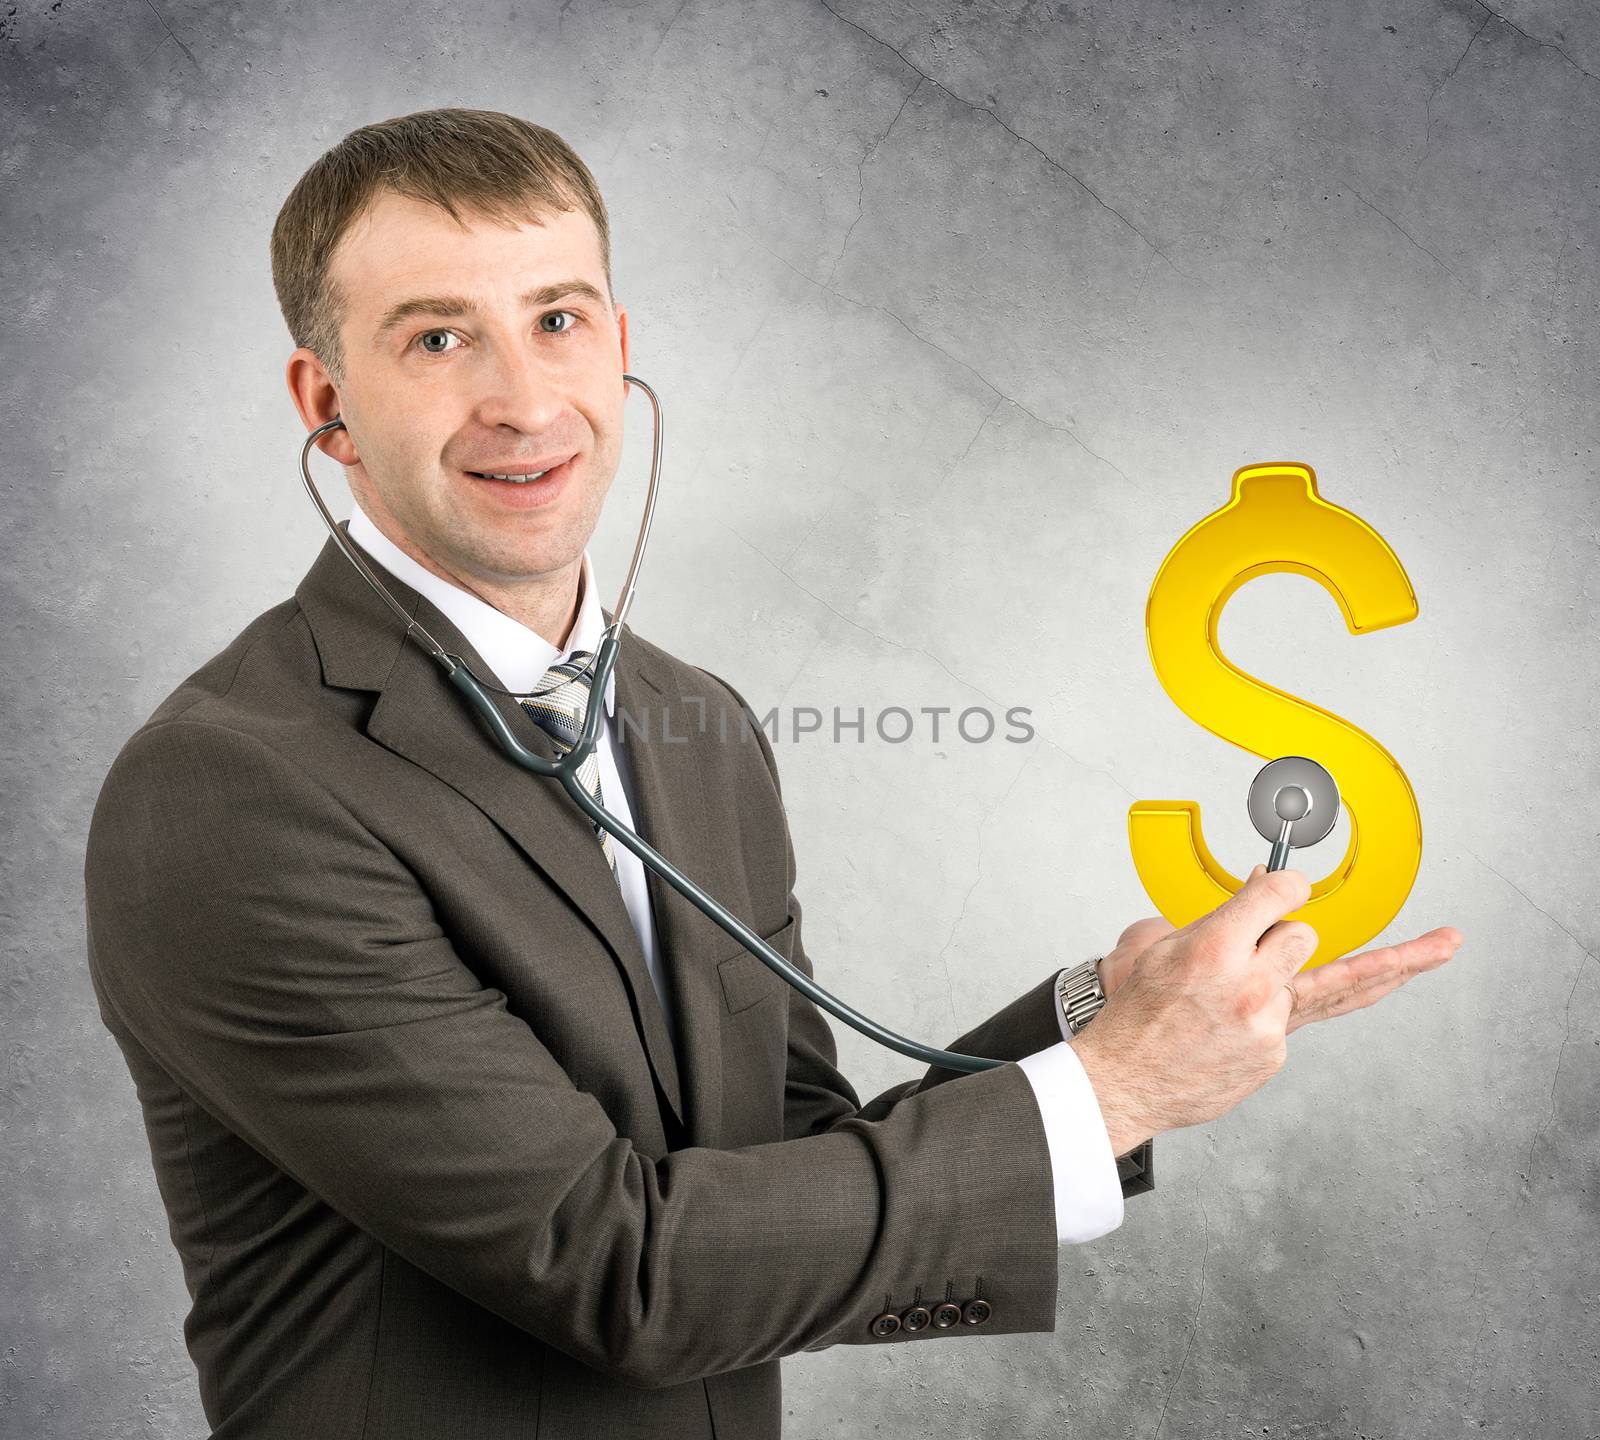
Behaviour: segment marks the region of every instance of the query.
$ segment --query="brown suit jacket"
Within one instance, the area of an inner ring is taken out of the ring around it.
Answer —
[[[677,1055],[621,896],[586,821],[556,785],[519,769],[329,539],[293,597],[265,612],[164,701],[115,758],[92,817],[85,871],[90,968],[102,1015],[129,1063],[192,1306],[183,1327],[214,1436],[395,1440],[779,1436],[781,1356],[841,1344],[924,1344],[1054,1329],[1058,1270],[1049,1151],[1027,1078],[1014,1063],[969,1076],[936,1069],[860,1105],[821,1012],[652,875],[651,895],[680,1035]],[[735,691],[628,632],[615,670],[617,713],[645,837],[806,971],[791,849],[771,748]],[[1056,1042],[1052,961],[1038,986],[948,1047],[1010,1061]],[[879,1313],[982,1296],[989,1318],[878,1336]],[[456,627],[413,589],[383,572],[395,596],[447,646],[489,675]],[[553,755],[548,739],[504,696],[496,699],[531,748]],[[1149,1188],[1149,1146],[1121,1163],[1127,1195]]]

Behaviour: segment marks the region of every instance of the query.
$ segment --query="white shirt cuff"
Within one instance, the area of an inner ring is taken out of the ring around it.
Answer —
[[[1017,1061],[1032,1086],[1044,1126],[1052,1169],[1058,1243],[1075,1244],[1091,1241],[1115,1229],[1125,1217],[1121,1180],[1098,1101],[1083,1065],[1070,1044],[1064,1040]]]

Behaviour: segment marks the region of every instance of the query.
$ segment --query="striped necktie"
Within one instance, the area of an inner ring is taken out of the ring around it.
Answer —
[[[590,676],[583,672],[593,657],[590,652],[574,651],[568,659],[551,666],[546,672],[541,692],[519,702],[539,727],[549,735],[559,754],[566,755],[580,738],[591,687]],[[599,803],[603,804],[598,763],[598,737],[596,746],[578,768],[578,778],[588,793]],[[596,837],[615,878],[616,874],[615,843],[609,832],[599,825],[593,825]]]

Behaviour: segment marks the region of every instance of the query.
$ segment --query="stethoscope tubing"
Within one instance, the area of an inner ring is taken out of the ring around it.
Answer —
[[[641,862],[782,979],[822,1009],[884,1047],[929,1065],[969,1074],[1009,1063],[989,1057],[972,1056],[921,1044],[884,1027],[825,990],[590,795],[576,773],[597,745],[602,701],[617,658],[621,625],[632,600],[654,511],[661,459],[662,423],[660,403],[649,385],[627,372],[623,380],[646,391],[655,414],[652,470],[641,527],[620,600],[598,646],[583,727],[576,743],[556,760],[541,756],[523,744],[463,658],[449,652],[399,603],[361,558],[324,503],[309,472],[309,452],[318,437],[344,424],[338,416],[308,432],[300,458],[303,482],[337,545],[406,626],[406,632],[433,658],[490,729],[504,752],[520,766],[539,777],[556,779],[581,810],[639,858]]]
[[[969,1072],[1006,1063],[991,1058],[967,1056],[914,1042],[882,1026],[825,990],[682,872],[675,865],[590,795],[576,775],[576,766],[595,744],[586,722],[584,738],[556,763],[525,748],[488,695],[463,663],[452,670],[448,676],[495,732],[503,748],[520,764],[537,774],[554,776],[580,808],[682,896],[780,976],[822,1008],[880,1044],[932,1065]],[[612,636],[609,654],[601,651],[590,696],[603,693],[616,655],[616,642]]]

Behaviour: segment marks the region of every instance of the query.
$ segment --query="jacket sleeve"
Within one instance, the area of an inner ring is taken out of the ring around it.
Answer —
[[[729,1149],[690,1147],[651,1159],[618,1133],[597,1099],[578,1088],[500,991],[482,985],[445,935],[417,878],[333,793],[301,771],[289,748],[220,725],[177,719],[140,730],[113,763],[93,813],[85,861],[90,973],[107,1025],[126,1028],[197,1102],[315,1196],[438,1281],[592,1368],[634,1386],[666,1386],[849,1340],[866,1341],[887,1300],[979,1286],[993,1313],[981,1327],[928,1328],[912,1339],[1054,1330],[1057,1275],[1053,1196],[1044,1129],[1023,1071],[1011,1063],[906,1097],[879,1115],[837,1110],[832,1124],[773,1143]]]
[[[785,1135],[791,1138],[824,1132],[850,1114],[876,1120],[888,1115],[899,1102],[962,1076],[963,1072],[930,1065],[920,1078],[891,1087],[862,1106],[851,1083],[838,1068],[835,1038],[826,1017],[807,996],[790,986],[785,1119]],[[1033,988],[941,1049],[1014,1062],[1063,1039],[1054,992],[1058,966]],[[1152,1137],[1116,1161],[1124,1198],[1154,1190]],[[805,954],[801,926],[802,908],[794,892],[798,864],[785,822],[790,914],[796,925],[792,963],[815,979],[813,966]],[[781,797],[781,783],[773,750],[758,717],[743,696],[722,677],[706,673],[729,691],[744,712]],[[1028,1103],[1037,1107],[1030,1093]]]

